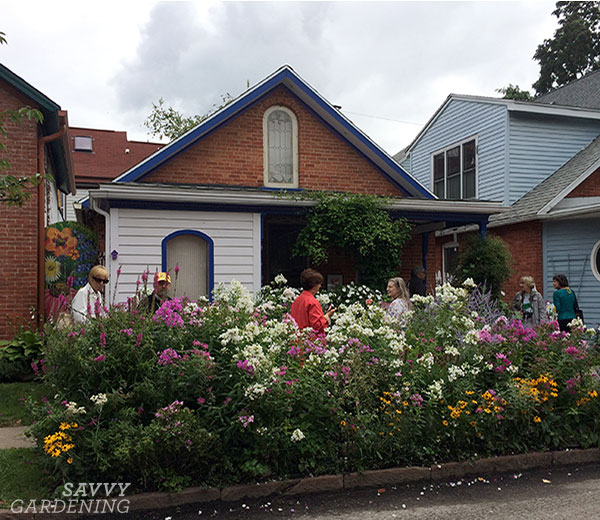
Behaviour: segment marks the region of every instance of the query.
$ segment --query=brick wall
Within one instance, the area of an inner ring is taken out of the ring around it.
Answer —
[[[8,206],[0,201],[0,278],[1,282],[0,295],[0,339],[12,339],[13,327],[30,322],[30,307],[37,307],[37,195],[34,190],[32,197],[21,207]],[[33,176],[37,170],[37,129],[36,124],[25,119],[18,127],[9,122],[6,127],[9,135],[1,141],[7,146],[7,150],[1,153],[0,157],[7,159],[11,166],[7,173],[19,176]],[[31,101],[20,97],[13,89],[0,82],[0,111],[13,110],[26,105],[31,105]]]
[[[585,197],[600,196],[600,168],[599,168],[583,182],[567,195],[567,198],[578,197]]]
[[[264,185],[263,146],[263,115],[266,109],[273,105],[284,105],[296,114],[298,125],[299,184],[301,188],[320,190],[349,191],[402,197],[403,192],[387,181],[381,173],[355,150],[325,126],[285,87],[279,86],[274,91],[229,122],[144,179],[147,182],[187,183],[194,184],[218,184],[260,187]]]
[[[542,224],[538,221],[532,221],[489,229],[489,234],[496,235],[506,242],[512,256],[511,278],[502,286],[505,293],[504,301],[511,302],[514,295],[519,289],[519,281],[522,276],[529,275],[533,277],[537,285],[537,289],[542,293],[543,289],[542,229]],[[443,244],[454,239],[450,236],[435,238],[435,245],[430,246],[431,262],[428,254],[428,281],[434,282],[434,278],[429,278],[430,274],[434,274],[442,269],[442,252]],[[458,234],[459,249],[465,241],[467,234]]]

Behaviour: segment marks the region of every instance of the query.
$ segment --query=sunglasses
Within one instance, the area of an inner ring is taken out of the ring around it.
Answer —
[[[100,277],[93,276],[92,278],[98,283],[102,283],[106,284],[110,281],[108,279],[98,278]]]

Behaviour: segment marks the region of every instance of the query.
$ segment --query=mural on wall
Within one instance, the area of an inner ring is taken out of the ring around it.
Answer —
[[[87,283],[89,270],[98,262],[98,251],[95,233],[86,227],[76,222],[60,222],[46,228],[45,253],[45,305],[47,317],[56,317],[61,310],[65,310],[77,291]]]

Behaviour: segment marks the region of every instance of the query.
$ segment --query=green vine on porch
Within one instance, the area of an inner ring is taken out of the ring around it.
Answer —
[[[405,218],[393,219],[385,208],[385,204],[389,202],[387,198],[373,195],[346,193],[315,192],[292,195],[297,198],[314,200],[317,204],[309,209],[305,226],[298,235],[293,251],[294,256],[307,256],[315,266],[328,261],[328,248],[335,247],[343,249],[347,254],[355,259],[360,278],[360,283],[376,288],[384,286],[388,278],[396,276],[401,262],[403,245],[410,236],[411,226]]]

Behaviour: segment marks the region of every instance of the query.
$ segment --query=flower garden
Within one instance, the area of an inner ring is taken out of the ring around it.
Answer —
[[[534,329],[524,328],[519,320],[502,315],[495,303],[472,284],[437,287],[435,296],[414,297],[414,310],[398,320],[389,319],[379,293],[348,285],[336,293],[318,295],[324,306],[331,300],[339,307],[325,337],[297,328],[287,312],[297,293],[280,277],[254,298],[237,282],[216,288],[212,302],[175,299],[165,303],[154,316],[136,313],[133,301],[111,308],[106,317],[89,320],[85,327],[72,330],[47,329],[44,362],[36,368],[55,393],[33,406],[37,420],[30,430],[57,482],[129,482],[138,490],[172,490],[191,485],[216,485],[412,465],[561,448],[598,446],[600,426],[599,340],[596,332],[577,323],[570,335],[558,332],[555,322]]]

